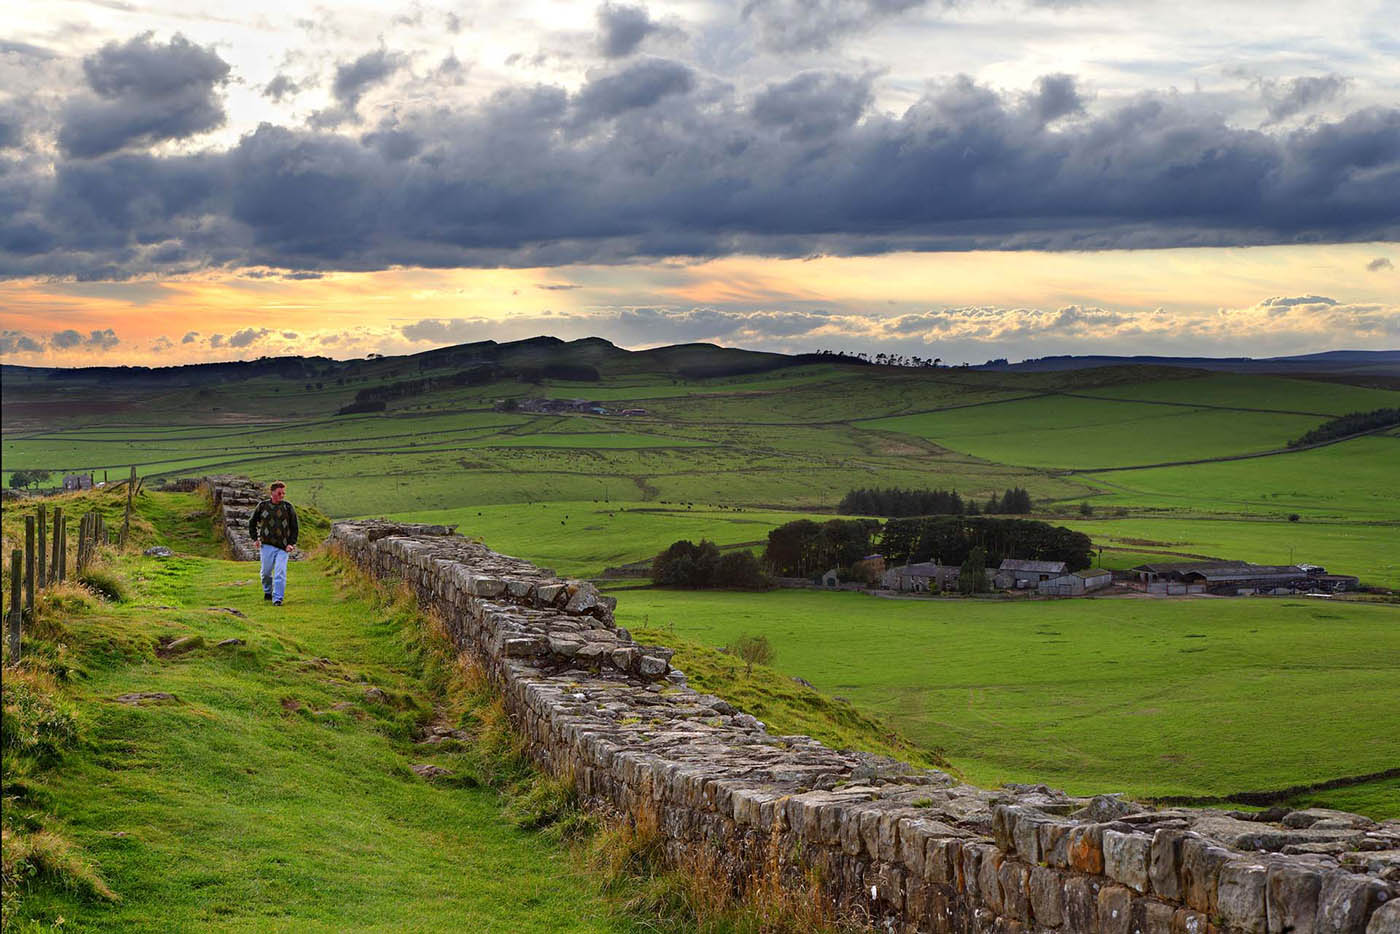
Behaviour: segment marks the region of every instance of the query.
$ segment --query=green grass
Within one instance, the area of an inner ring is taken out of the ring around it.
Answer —
[[[1400,518],[1400,497],[1395,496],[1395,477],[1400,465],[1400,437],[1388,434],[1356,439],[1318,449],[1241,461],[1085,475],[1080,478],[1104,491],[1092,500],[1093,505],[1143,507],[1286,518],[1291,512],[1310,517],[1395,521]]]
[[[355,930],[608,931],[628,928],[568,854],[539,835],[517,830],[501,817],[497,793],[457,782],[428,783],[408,770],[411,763],[432,762],[463,772],[459,754],[414,748],[410,728],[431,715],[431,699],[409,647],[408,619],[339,586],[320,560],[293,565],[286,606],[276,611],[262,602],[251,564],[180,558],[130,564],[141,597],[124,606],[108,606],[70,620],[66,638],[81,673],[68,690],[79,715],[81,742],[18,808],[43,803],[122,900],[112,904],[46,886],[24,898],[20,918],[114,931],[348,931]],[[184,655],[160,659],[153,650],[160,637],[202,636],[204,646]],[[131,707],[111,699],[138,690],[176,694],[176,701]],[[370,684],[388,692],[389,706],[365,699]],[[245,646],[215,648],[227,636],[245,639]],[[232,606],[248,618],[210,610],[208,606]]]
[[[786,522],[804,518],[827,518],[818,514],[756,510],[723,510],[660,504],[577,502],[573,501],[398,513],[391,517],[405,521],[458,525],[460,532],[479,539],[496,551],[519,556],[568,576],[596,576],[605,568],[650,559],[675,541],[708,539],[722,546],[759,542],[753,549],[760,553],[770,530]]]
[[[1284,787],[1379,771],[1400,761],[1400,608],[1292,599],[1104,599],[1065,601],[880,600],[856,594],[782,591],[765,594],[706,593],[648,590],[621,594],[617,616],[622,625],[672,628],[683,637],[714,647],[745,633],[766,635],[776,650],[775,668],[880,714],[914,742],[940,750],[973,781],[989,785],[1008,780],[1047,783],[1078,793],[1121,791],[1137,795],[1201,795]],[[1400,800],[1385,807],[1400,813]]]
[[[1396,405],[1400,392],[1318,381],[1249,374],[1212,373],[1194,378],[1152,381],[1109,387],[1099,387],[1085,391],[1097,397],[1148,400],[1186,404],[1222,405],[1233,407],[1296,411],[1334,416]]]
[[[1046,468],[1091,468],[1128,466],[1227,456],[1279,448],[1321,422],[1323,417],[1232,411],[1062,396],[1045,396],[950,411],[881,419],[858,423],[864,427],[900,432],[927,439],[945,447],[996,462]]]

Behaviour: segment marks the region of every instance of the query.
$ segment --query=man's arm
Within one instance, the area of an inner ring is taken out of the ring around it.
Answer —
[[[248,530],[249,537],[255,541],[259,540],[260,536],[258,527],[261,517],[262,505],[260,502],[250,515]]]
[[[290,551],[297,543],[299,536],[299,522],[295,508],[288,503],[289,513],[289,526],[290,532],[286,550]]]

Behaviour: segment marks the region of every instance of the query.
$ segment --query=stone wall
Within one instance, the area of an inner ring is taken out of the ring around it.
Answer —
[[[1400,820],[1378,824],[1358,815],[1316,810],[1254,815],[1220,811],[1146,808],[1112,797],[1074,798],[1038,785],[984,790],[879,756],[830,749],[806,736],[777,736],[721,699],[689,689],[666,649],[638,644],[612,621],[614,602],[584,582],[566,581],[523,560],[502,556],[438,527],[377,522],[336,523],[330,541],[379,580],[403,579],[446,620],[457,646],[477,658],[503,693],[508,711],[540,766],[573,778],[586,801],[627,815],[654,814],[673,860],[704,859],[739,882],[776,863],[786,878],[814,871],[826,896],[887,931],[1118,934],[1400,934]]]
[[[215,530],[224,536],[232,557],[236,560],[254,561],[259,559],[258,549],[248,535],[247,528],[249,519],[258,502],[268,497],[266,488],[246,477],[226,475],[214,475],[203,478],[203,485],[208,489],[215,511]]]

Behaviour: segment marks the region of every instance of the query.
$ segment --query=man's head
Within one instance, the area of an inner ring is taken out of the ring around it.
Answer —
[[[277,481],[270,484],[270,498],[273,503],[280,503],[285,496],[285,482]]]

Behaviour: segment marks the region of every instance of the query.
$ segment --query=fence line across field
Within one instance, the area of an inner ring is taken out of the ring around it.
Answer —
[[[21,657],[22,630],[25,619],[34,620],[36,595],[68,579],[68,518],[62,506],[54,505],[51,524],[46,504],[38,503],[34,515],[25,517],[24,548],[14,548],[10,557],[10,596],[6,625],[10,663],[17,664]],[[76,577],[84,574],[97,556],[99,547],[112,544],[125,549],[129,537],[134,497],[140,490],[134,465],[127,483],[127,499],[121,530],[116,535],[109,529],[104,515],[95,507],[80,517],[73,569]]]

